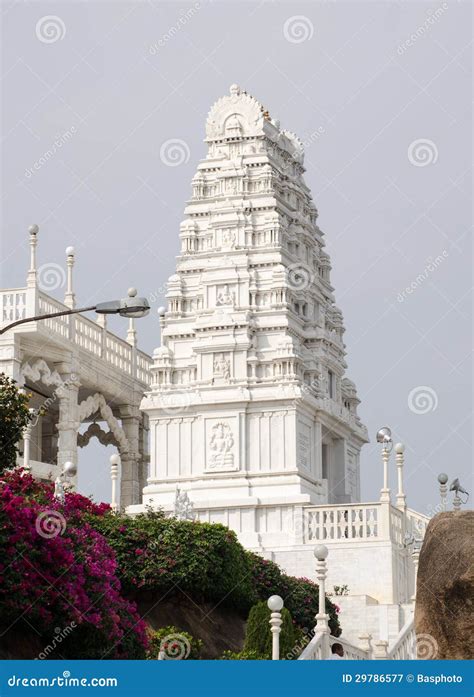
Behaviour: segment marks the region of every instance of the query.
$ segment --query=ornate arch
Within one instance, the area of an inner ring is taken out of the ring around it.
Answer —
[[[104,397],[101,393],[95,393],[79,404],[79,421],[82,422],[89,416],[98,411],[109,427],[121,452],[128,452],[130,446],[124,431],[117,420],[114,416],[112,410],[107,403]]]
[[[77,441],[78,447],[82,448],[88,445],[88,444],[93,437],[96,437],[100,443],[106,446],[111,444],[117,446],[118,444],[116,439],[112,431],[105,432],[97,423],[92,423],[83,434],[78,433]]]
[[[37,359],[32,365],[27,362],[23,363],[20,369],[20,375],[23,382],[29,377],[34,382],[41,382],[48,386],[54,385],[57,387],[64,387],[65,384],[58,372],[55,370],[50,368],[44,359]]]

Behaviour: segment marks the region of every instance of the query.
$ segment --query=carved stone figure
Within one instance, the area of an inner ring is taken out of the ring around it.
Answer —
[[[234,444],[234,440],[232,430],[228,424],[220,422],[213,427],[209,446],[212,453],[209,464],[209,468],[223,468],[232,467],[234,462],[233,448]]]
[[[179,520],[193,520],[195,516],[193,509],[193,505],[189,498],[187,492],[181,492],[177,486],[175,494],[174,512],[173,516]]]

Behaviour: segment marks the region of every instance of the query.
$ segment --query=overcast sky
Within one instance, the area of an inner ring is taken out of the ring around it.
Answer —
[[[64,247],[74,244],[77,256],[75,279],[78,303],[118,298],[132,285],[151,298],[154,313],[137,324],[141,348],[150,352],[159,342],[157,307],[164,303],[164,284],[174,270],[180,224],[195,168],[205,153],[204,124],[210,106],[235,81],[265,104],[272,116],[306,142],[306,180],[313,194],[333,265],[332,280],[345,320],[349,375],[356,382],[361,400],[360,413],[373,441],[362,450],[362,499],[377,500],[382,482],[380,458],[374,435],[386,423],[406,446],[406,485],[409,506],[430,514],[438,502],[437,473],[445,471],[472,492],[471,303],[471,68],[470,3],[454,2],[192,2],[3,2],[2,103],[3,162],[2,253],[2,287],[23,286],[27,267],[27,226],[39,223],[39,264],[64,264]],[[99,498],[109,497],[108,451],[96,443],[80,453],[81,487]],[[164,142],[181,140],[181,165],[159,156]],[[57,141],[62,144],[43,165],[40,159]],[[62,299],[64,286],[50,292]],[[395,488],[395,467],[392,459],[391,482]],[[114,325],[124,335],[123,321]]]

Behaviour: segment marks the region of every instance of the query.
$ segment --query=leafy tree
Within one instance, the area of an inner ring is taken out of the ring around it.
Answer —
[[[21,440],[24,428],[32,418],[28,409],[29,395],[20,392],[15,381],[4,374],[0,372],[0,473],[14,466],[18,449],[18,442]]]
[[[247,622],[244,646],[244,653],[251,655],[254,653],[264,659],[271,659],[272,653],[272,635],[269,624],[271,612],[264,600],[253,606],[249,614]],[[296,637],[292,619],[290,612],[284,607],[281,612],[282,622],[280,636],[280,657],[284,658],[291,653],[295,643]]]

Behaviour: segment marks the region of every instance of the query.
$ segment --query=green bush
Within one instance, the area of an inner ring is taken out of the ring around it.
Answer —
[[[237,540],[235,533],[221,525],[164,518],[162,514],[148,511],[133,518],[123,515],[108,515],[94,519],[93,525],[104,535],[116,554],[122,586],[132,597],[139,591],[150,591],[155,594],[167,592],[175,588],[187,593],[196,601],[211,601],[233,607],[245,616],[257,599],[252,584],[251,560]]]
[[[304,628],[309,632],[314,628],[316,621],[315,617],[318,611],[319,597],[318,585],[306,578],[297,578],[284,574],[276,563],[266,560],[251,552],[247,552],[251,563],[253,585],[259,598],[266,601],[271,595],[279,595],[283,598],[285,606],[290,612],[294,621],[299,627]],[[332,635],[340,637],[341,631],[338,616],[338,608],[326,597],[325,603],[326,611],[329,616],[329,627]]]
[[[201,640],[194,638],[191,634],[171,625],[149,632],[149,647],[147,654],[147,659],[158,659],[161,653],[161,658],[165,660],[196,660],[200,658],[203,644]]]
[[[272,655],[272,634],[269,623],[271,612],[265,601],[257,603],[251,610],[247,622],[245,640],[243,650],[248,653],[253,652],[265,659],[271,659]],[[281,612],[282,622],[280,636],[280,657],[283,658],[290,654],[294,646],[296,637],[291,615],[287,608],[283,608]]]

